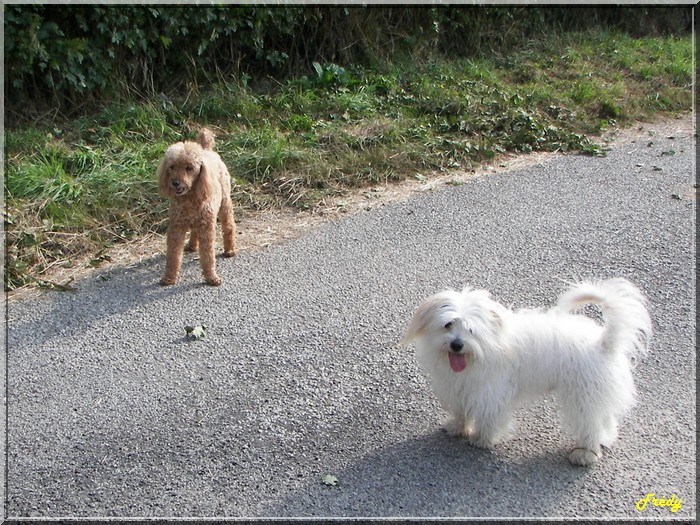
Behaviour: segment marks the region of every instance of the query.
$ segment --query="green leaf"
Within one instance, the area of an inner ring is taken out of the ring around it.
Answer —
[[[322,480],[323,484],[330,486],[337,486],[338,484],[338,480],[335,476],[329,475],[325,475]]]
[[[186,338],[189,340],[199,340],[205,337],[206,333],[206,329],[207,329],[205,325],[199,325],[195,327],[191,326],[185,326]]]

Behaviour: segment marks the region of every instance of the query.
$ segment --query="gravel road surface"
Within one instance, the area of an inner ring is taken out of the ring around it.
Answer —
[[[618,141],[606,157],[560,156],[521,169],[477,177],[461,184],[445,184],[401,202],[376,207],[315,228],[303,237],[231,259],[216,259],[223,285],[217,289],[203,285],[196,257],[187,255],[179,284],[159,287],[163,256],[78,283],[76,292],[57,292],[7,304],[7,513],[9,517],[555,517],[694,518],[696,514],[695,259],[695,141],[690,117],[661,126],[646,125],[634,138]],[[517,413],[518,434],[489,452],[471,447],[463,440],[448,437],[438,428],[443,415],[418,365],[413,349],[396,346],[415,307],[427,294],[468,284],[489,289],[499,301],[517,307],[552,306],[566,279],[623,276],[635,282],[649,298],[655,333],[650,352],[635,369],[640,401],[621,428],[619,439],[594,468],[571,467],[566,458],[573,441],[561,428],[554,398],[548,396]],[[653,492],[653,497],[682,499],[679,509],[649,504],[640,512],[636,503]],[[192,342],[185,339],[185,325],[206,325],[206,337]],[[338,484],[324,484],[324,476],[334,476]]]

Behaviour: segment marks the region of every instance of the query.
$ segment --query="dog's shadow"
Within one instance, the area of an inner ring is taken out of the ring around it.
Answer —
[[[162,302],[167,303],[178,297],[189,298],[197,294],[212,297],[229,294],[232,284],[224,280],[225,286],[213,287],[203,281],[197,255],[186,252],[182,267],[182,274],[178,283],[172,286],[161,286],[160,281],[165,263],[164,254],[155,255],[129,266],[117,266],[83,277],[67,291],[46,291],[38,299],[44,306],[38,310],[42,313],[33,315],[19,314],[15,319],[14,311],[23,312],[28,304],[31,309],[32,302],[17,301],[8,305],[10,327],[21,328],[39,338],[52,338],[53,334],[40,327],[56,325],[56,318],[70,320],[61,324],[63,337],[88,329],[92,324],[108,316],[138,310]],[[219,271],[226,279],[243,257],[232,259],[217,256]],[[198,319],[184,319],[185,323],[198,321]],[[45,316],[51,320],[45,321]]]
[[[429,434],[414,437],[389,447],[376,450],[355,463],[330,474],[337,479],[337,484],[323,482],[323,475],[296,490],[290,492],[261,510],[261,515],[271,516],[382,517],[521,517],[559,516],[561,502],[574,502],[589,470],[568,464],[566,449],[534,451],[529,449],[528,455],[509,449],[485,450],[470,446],[464,439],[451,438],[439,429]]]

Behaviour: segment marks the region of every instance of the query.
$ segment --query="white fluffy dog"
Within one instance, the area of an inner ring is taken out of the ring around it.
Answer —
[[[550,310],[510,310],[491,299],[488,291],[465,288],[462,292],[446,291],[429,297],[417,309],[402,341],[404,345],[415,342],[419,361],[430,377],[433,388],[443,407],[451,416],[445,424],[445,430],[452,436],[464,435],[477,447],[490,447],[506,436],[513,427],[512,412],[517,405],[548,391],[555,392],[564,418],[576,440],[576,446],[568,457],[572,464],[587,466],[594,464],[600,458],[601,446],[610,446],[617,436],[617,422],[634,406],[635,394],[630,359],[645,352],[651,333],[651,322],[642,293],[627,280],[620,278],[597,282],[584,282],[576,285],[559,297],[558,304]],[[602,326],[590,318],[569,313],[585,304],[597,304],[601,309],[604,322]]]

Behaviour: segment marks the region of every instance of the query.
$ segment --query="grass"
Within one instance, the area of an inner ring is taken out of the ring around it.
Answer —
[[[418,62],[390,63],[372,70],[317,64],[313,73],[257,92],[246,83],[224,82],[183,98],[160,95],[147,100],[118,100],[76,120],[55,120],[6,130],[6,176],[5,180],[7,249],[6,290],[34,284],[52,286],[40,277],[48,267],[58,264],[69,265],[78,256],[92,254],[98,263],[114,242],[124,242],[149,232],[165,231],[168,204],[156,194],[155,169],[164,149],[172,142],[193,137],[202,124],[217,129],[217,147],[234,177],[233,196],[239,206],[257,209],[288,206],[310,209],[327,197],[370,185],[402,180],[415,175],[471,167],[505,152],[560,151],[602,154],[594,136],[611,127],[692,109],[692,38],[637,38],[607,33],[562,35],[545,41],[533,41],[506,56],[451,60],[435,57]]]

